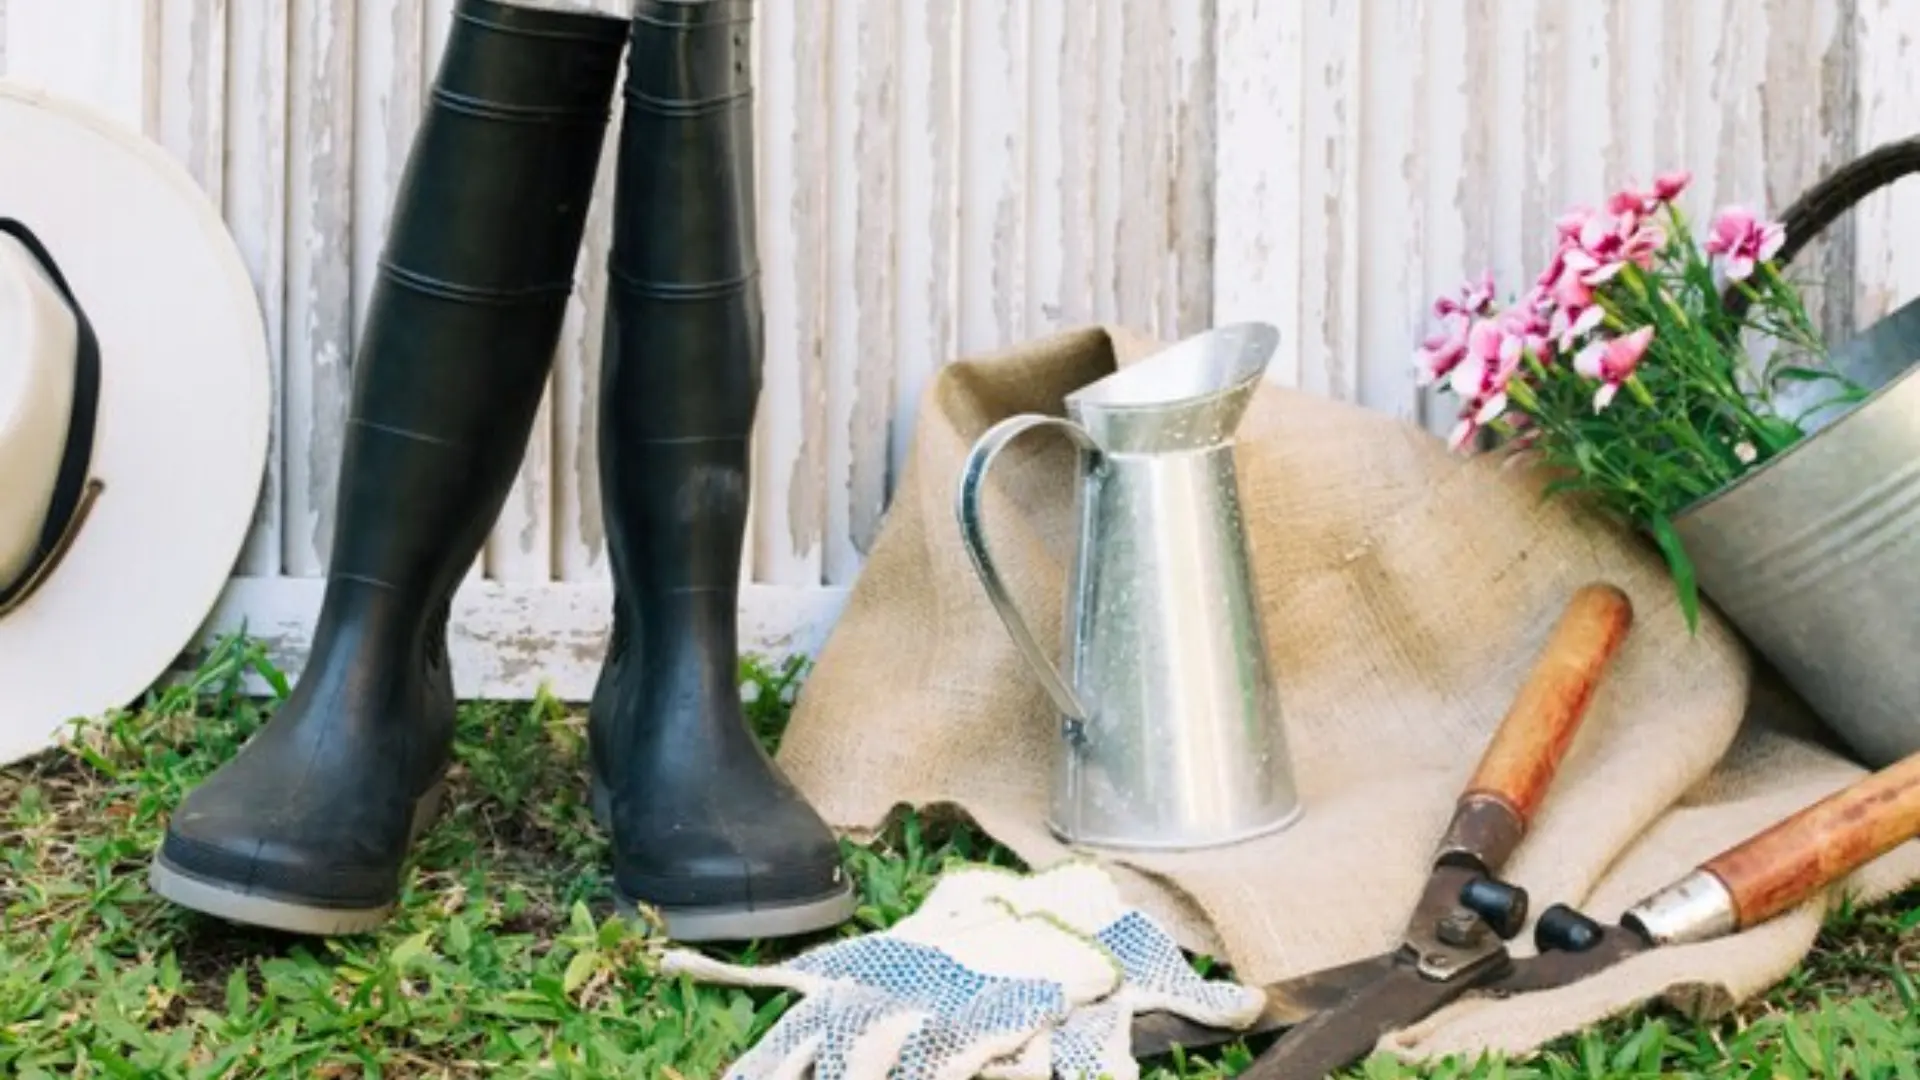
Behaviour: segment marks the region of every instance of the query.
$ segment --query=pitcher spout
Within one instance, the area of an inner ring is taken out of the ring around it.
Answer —
[[[1276,350],[1280,332],[1271,324],[1250,321],[1223,325],[1192,335],[1066,396],[1065,409],[1106,453],[1155,453],[1208,448],[1231,440]]]

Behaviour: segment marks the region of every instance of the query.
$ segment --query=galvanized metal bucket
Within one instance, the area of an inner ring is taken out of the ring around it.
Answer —
[[[1920,306],[1917,299],[1831,353],[1837,367],[1875,392],[1865,402],[1815,418],[1803,442],[1675,517],[1675,527],[1694,565],[1700,589],[1867,766],[1880,768],[1920,750],[1920,365]],[[1812,189],[1784,215],[1788,239],[1781,256],[1784,261],[1865,195],[1920,168],[1919,139],[1886,145],[1844,167]]]

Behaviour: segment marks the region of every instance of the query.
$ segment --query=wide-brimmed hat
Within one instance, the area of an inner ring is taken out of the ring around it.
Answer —
[[[129,704],[160,679],[195,638],[221,592],[249,532],[264,476],[271,413],[268,353],[260,309],[243,263],[219,216],[195,183],[161,148],[103,115],[32,88],[0,82],[0,765],[51,746],[67,723]]]

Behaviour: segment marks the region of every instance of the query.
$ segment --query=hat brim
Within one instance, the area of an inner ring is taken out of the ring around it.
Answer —
[[[163,149],[100,113],[35,89],[0,81],[0,214],[20,219],[43,241],[71,285],[99,339],[102,375],[92,474],[105,486],[60,564],[23,606],[0,619],[0,765],[19,760],[53,746],[68,723],[129,704],[155,683],[191,643],[226,585],[252,525],[265,473],[271,416],[270,358],[260,305],[238,250],[213,206],[189,175]]]

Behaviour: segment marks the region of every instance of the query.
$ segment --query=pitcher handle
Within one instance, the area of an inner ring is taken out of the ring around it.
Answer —
[[[1040,647],[1007,590],[995,566],[985,536],[980,497],[986,476],[997,454],[1016,437],[1035,428],[1050,427],[1062,432],[1084,451],[1098,452],[1098,446],[1085,430],[1070,420],[1038,414],[1017,414],[1001,421],[984,432],[970,451],[963,468],[956,506],[961,536],[988,597],[1016,645],[1062,715],[1083,723],[1090,719],[1089,712],[1047,653]]]

